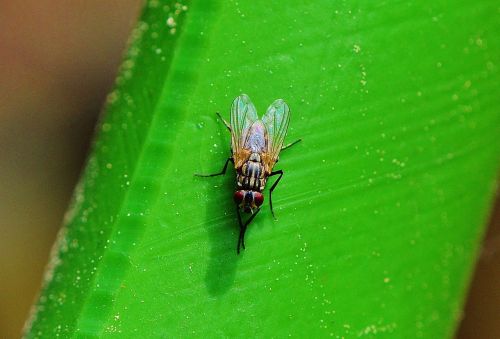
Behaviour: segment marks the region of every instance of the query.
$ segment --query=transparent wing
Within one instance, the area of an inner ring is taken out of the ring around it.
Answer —
[[[278,99],[271,104],[266,113],[262,118],[262,120],[266,128],[268,135],[268,169],[271,171],[278,158],[280,152],[286,135],[289,123],[290,117],[289,107],[282,99]]]
[[[249,130],[252,125],[258,118],[255,108],[250,99],[246,94],[242,94],[234,99],[231,109],[231,117],[230,122],[231,128],[233,156],[237,157],[244,152],[242,152],[245,141]],[[239,159],[233,159],[237,162]]]

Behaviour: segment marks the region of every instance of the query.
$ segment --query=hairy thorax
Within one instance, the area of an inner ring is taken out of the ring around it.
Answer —
[[[251,153],[247,161],[243,163],[243,164],[237,173],[237,183],[240,188],[247,190],[251,190],[260,192],[264,189],[266,182],[267,178],[262,161],[261,160],[261,156],[257,153]]]

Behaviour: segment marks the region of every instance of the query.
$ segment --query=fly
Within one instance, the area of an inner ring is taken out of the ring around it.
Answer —
[[[236,171],[236,190],[233,195],[236,207],[240,230],[237,248],[238,255],[241,247],[245,249],[244,237],[247,227],[257,214],[264,200],[263,191],[269,177],[278,176],[277,180],[271,186],[269,194],[270,209],[275,220],[272,202],[272,193],[283,176],[283,170],[272,171],[278,159],[280,151],[285,149],[297,143],[300,139],[285,146],[283,144],[288,128],[290,117],[289,106],[281,99],[274,101],[269,107],[263,117],[259,119],[254,106],[247,95],[242,94],[233,101],[231,109],[230,125],[217,113],[231,134],[231,145],[232,155],[227,159],[221,172],[207,175],[194,174],[203,177],[225,175],[229,161],[233,163]],[[240,210],[252,214],[244,224],[242,221]]]

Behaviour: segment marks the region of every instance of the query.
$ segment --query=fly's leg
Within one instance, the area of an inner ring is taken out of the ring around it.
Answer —
[[[279,171],[275,171],[270,174],[269,177],[276,175],[279,175],[278,179],[274,182],[270,189],[269,197],[270,203],[270,208],[274,219],[276,220],[276,218],[273,210],[272,199],[272,193],[275,188],[284,174],[282,170],[277,170]]]
[[[284,146],[283,145],[280,151],[286,150],[287,149],[291,147],[301,141],[302,141],[302,139],[299,139],[295,140],[295,141]],[[279,156],[276,160],[277,163],[279,160]]]
[[[294,145],[301,141],[303,139],[297,139],[297,140],[282,147],[281,150],[282,151],[289,148]]]
[[[211,174],[207,175],[203,174],[195,174],[195,176],[204,177],[211,177],[215,176],[224,175],[227,169],[228,164],[230,160],[234,165],[234,159],[231,157],[227,159],[223,168],[221,172],[219,173]],[[230,126],[224,118],[223,119],[219,112],[216,112],[216,113],[222,121],[228,130],[231,132],[231,128]]]
[[[255,217],[258,213],[260,210],[260,208],[254,213],[251,216],[246,222],[245,224],[242,223],[240,210],[238,204],[237,206],[237,212],[240,229],[239,237],[238,241],[237,250],[237,254],[241,253],[240,252],[240,248],[241,246],[244,250],[245,249],[245,245],[244,238],[247,227]]]
[[[231,128],[227,121],[223,118],[219,112],[216,112],[216,113],[220,119],[221,119],[225,126],[229,131],[230,132],[231,132]]]
[[[231,157],[227,159],[223,168],[221,172],[213,174],[199,174],[195,173],[194,175],[200,177],[211,177],[216,176],[223,175],[226,173],[227,167],[229,162],[232,162],[234,165],[234,159]]]
[[[242,239],[244,236],[245,231],[244,226],[242,223],[241,217],[240,210],[239,206],[237,204],[236,208],[239,224],[240,230],[237,247],[237,252],[238,256],[240,252],[240,247],[242,243]],[[243,244],[243,248],[245,248],[244,246],[244,242]]]

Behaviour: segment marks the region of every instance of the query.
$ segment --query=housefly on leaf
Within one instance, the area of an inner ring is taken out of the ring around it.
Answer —
[[[235,202],[240,230],[237,248],[238,255],[241,247],[245,249],[244,237],[247,227],[259,212],[264,200],[263,191],[269,177],[278,176],[269,191],[269,201],[272,214],[275,219],[272,202],[272,194],[283,175],[283,170],[272,171],[278,159],[280,151],[285,149],[297,143],[300,139],[285,146],[283,145],[290,119],[290,113],[288,105],[281,99],[274,101],[269,107],[263,117],[259,119],[254,106],[247,95],[242,94],[233,101],[231,109],[230,125],[217,113],[231,134],[231,143],[232,155],[227,159],[221,172],[207,175],[195,174],[196,176],[207,177],[222,175],[226,173],[229,162],[233,162],[237,175],[236,190],[233,196]],[[251,216],[243,223],[240,211],[248,212]]]

